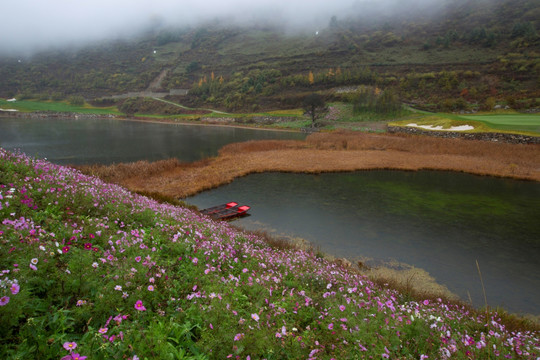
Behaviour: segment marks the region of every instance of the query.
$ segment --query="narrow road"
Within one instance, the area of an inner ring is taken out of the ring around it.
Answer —
[[[190,108],[177,103],[166,100],[161,98],[153,97],[151,97],[155,100],[156,100],[175,106],[179,107],[183,109],[190,110],[200,110],[209,111],[216,114],[228,115],[232,115],[229,113],[217,110],[204,108]]]

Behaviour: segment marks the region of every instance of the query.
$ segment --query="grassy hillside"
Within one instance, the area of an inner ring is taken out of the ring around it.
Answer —
[[[395,17],[374,17],[334,18],[315,32],[289,34],[271,26],[250,28],[211,24],[189,29],[159,28],[139,39],[98,45],[78,50],[38,54],[27,59],[7,58],[0,59],[0,96],[38,97],[61,99],[73,94],[84,95],[88,100],[109,95],[146,89],[163,70],[167,72],[160,85],[163,90],[187,88],[192,90],[190,96],[181,98],[182,102],[195,107],[206,105],[233,111],[247,111],[297,107],[306,93],[346,86],[367,85],[394,91],[401,100],[432,110],[452,111],[473,108],[489,108],[495,102],[519,109],[538,108],[540,95],[540,42],[538,34],[540,27],[540,6],[533,0],[451,0],[441,9],[420,18],[418,14],[404,13]],[[327,92],[328,99],[333,100],[334,92]]]
[[[537,329],[501,312],[489,310],[479,312],[427,295],[417,298],[375,284],[350,267],[323,259],[313,252],[299,250],[282,242],[270,241],[237,230],[223,222],[215,222],[191,210],[159,203],[67,168],[0,150],[0,270],[0,357],[14,359],[107,359],[116,358],[139,359],[242,359],[421,358],[535,358],[539,356]]]

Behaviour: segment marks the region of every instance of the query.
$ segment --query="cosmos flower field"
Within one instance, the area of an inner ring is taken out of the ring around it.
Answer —
[[[508,331],[497,313],[476,311],[438,299],[415,300],[387,287],[381,288],[353,270],[304,250],[273,247],[255,235],[240,231],[223,222],[215,222],[193,210],[160,203],[68,168],[0,149],[0,358],[7,359],[374,359],[537,359],[540,355],[540,338],[537,331]]]

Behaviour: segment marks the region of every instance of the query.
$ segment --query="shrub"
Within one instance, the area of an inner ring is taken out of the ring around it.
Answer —
[[[78,95],[72,95],[74,96],[70,96],[68,100],[71,105],[76,106],[83,106],[85,102],[84,98],[82,96]]]
[[[495,108],[496,104],[496,101],[494,97],[488,97],[484,102],[483,106],[482,107],[483,110],[491,111]]]

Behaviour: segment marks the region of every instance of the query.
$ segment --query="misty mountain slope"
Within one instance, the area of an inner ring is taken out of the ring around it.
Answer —
[[[194,105],[207,104],[232,110],[241,110],[252,104],[267,103],[274,107],[293,106],[295,102],[284,104],[282,97],[340,86],[365,84],[394,89],[403,100],[424,103],[440,103],[447,98],[455,102],[467,91],[466,103],[483,102],[489,96],[502,100],[511,97],[528,107],[535,106],[540,82],[540,15],[540,4],[533,0],[450,0],[432,3],[427,9],[424,3],[385,2],[386,8],[376,2],[362,2],[347,16],[331,16],[318,27],[292,32],[269,21],[257,25],[243,26],[215,22],[189,27],[157,26],[145,34],[135,38],[98,43],[77,49],[43,52],[27,58],[0,57],[0,96],[39,97],[60,99],[77,93],[89,99],[133,91],[143,91],[163,70],[169,70],[161,83],[164,91],[177,88],[191,88],[191,96],[181,100]]]

